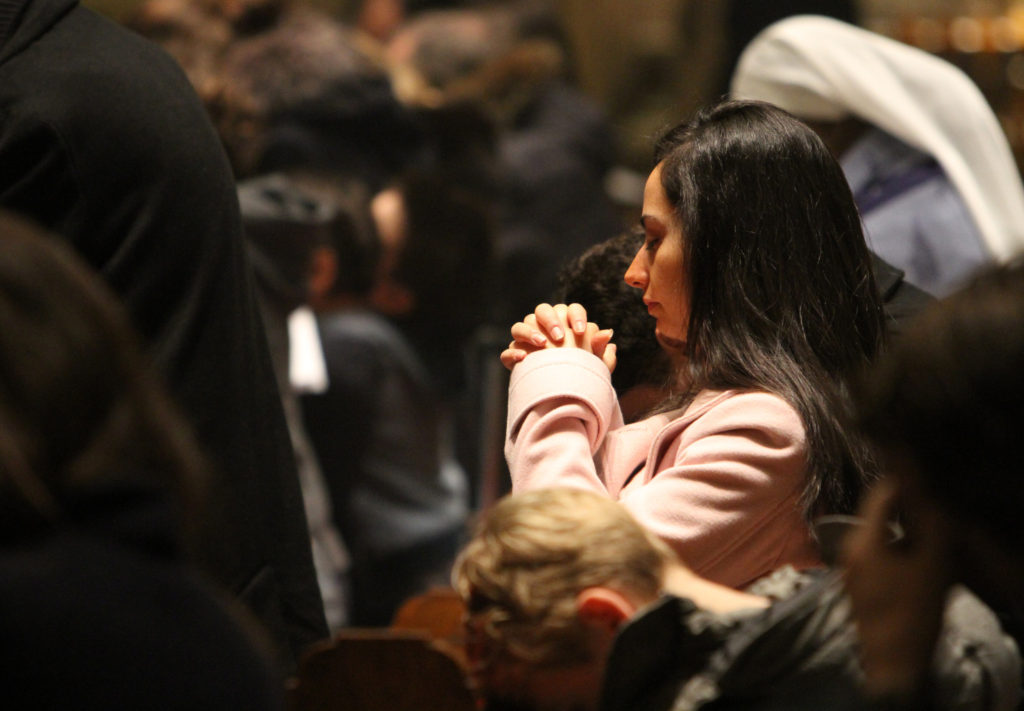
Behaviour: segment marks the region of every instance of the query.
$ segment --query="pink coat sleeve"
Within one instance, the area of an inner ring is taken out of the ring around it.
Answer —
[[[532,354],[514,369],[510,389],[506,451],[515,491],[555,486],[576,486],[619,499],[645,525],[669,543],[687,564],[707,578],[738,587],[786,563],[802,568],[820,564],[798,502],[807,467],[803,424],[794,409],[778,396],[763,392],[702,393],[686,411],[671,421],[662,415],[624,428],[607,369],[598,358],[577,349],[550,349]],[[626,484],[626,479],[642,463],[642,469]]]
[[[568,348],[544,350],[531,354],[513,369],[509,391],[509,407],[505,451],[512,477],[514,491],[558,486],[574,486],[607,493],[608,489],[602,472],[598,471],[595,457],[610,430],[621,427],[622,419],[608,369],[600,359],[586,351]]]

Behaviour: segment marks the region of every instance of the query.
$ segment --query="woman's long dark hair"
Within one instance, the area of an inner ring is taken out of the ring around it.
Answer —
[[[765,103],[728,101],[704,110],[691,121],[668,130],[655,146],[655,161],[662,164],[662,184],[682,226],[685,276],[691,292],[688,343],[690,396],[702,389],[748,388],[771,391],[796,408],[805,425],[808,448],[808,475],[802,499],[806,516],[853,511],[862,488],[875,469],[865,446],[842,426],[846,414],[848,382],[878,355],[884,340],[883,312],[857,210],[841,168],[815,133],[784,111]]]
[[[169,492],[178,512],[194,515],[205,464],[190,431],[176,411],[144,357],[123,309],[99,278],[65,245],[19,217],[0,212],[0,510],[3,530],[10,535],[52,527],[64,520],[65,506],[81,492],[116,481],[128,481]]]

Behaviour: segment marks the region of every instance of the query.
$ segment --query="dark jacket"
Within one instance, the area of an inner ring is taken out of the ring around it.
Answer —
[[[0,20],[16,12],[13,25],[0,24],[0,205],[31,217],[70,242],[121,297],[217,469],[199,554],[207,571],[232,594],[241,598],[266,625],[287,658],[326,633],[292,453],[243,250],[237,198],[228,162],[203,108],[181,70],[161,49],[70,0],[0,0]]]
[[[759,711],[815,709],[862,711],[876,708],[861,692],[862,674],[856,654],[856,632],[839,573],[801,574],[785,567],[757,583],[750,590],[774,598],[768,609],[720,615],[700,610],[689,600],[667,596],[621,630],[608,661],[601,711],[694,711],[698,709]],[[936,702],[926,708],[985,711],[1011,708],[1017,699],[1020,676],[1020,657],[1014,643],[1000,629],[993,613],[968,591],[958,587],[950,597],[933,667]]]
[[[178,560],[171,505],[155,489],[118,482],[63,497],[63,517],[54,527],[4,529],[0,561],[0,654],[6,707],[41,709],[153,709],[267,711],[282,709],[283,685],[241,620]]]
[[[873,273],[883,301],[887,331],[890,339],[898,339],[909,323],[918,313],[935,300],[933,296],[906,280],[904,271],[882,259],[876,253],[871,252]]]
[[[423,361],[393,324],[374,312],[354,309],[321,315],[318,321],[330,386],[325,393],[303,396],[304,418],[330,490],[336,522],[352,555],[352,625],[386,627],[405,598],[446,581],[469,510],[465,472],[455,462],[449,442],[449,418]]]

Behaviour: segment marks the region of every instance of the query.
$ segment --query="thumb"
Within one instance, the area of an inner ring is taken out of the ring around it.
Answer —
[[[610,342],[613,335],[613,329],[607,329],[596,332],[591,339],[591,348],[593,353],[601,359],[609,369],[610,373],[614,371],[617,361],[617,346]]]
[[[614,344],[610,344],[605,348],[602,359],[608,367],[610,372],[614,372],[617,362],[617,346]]]

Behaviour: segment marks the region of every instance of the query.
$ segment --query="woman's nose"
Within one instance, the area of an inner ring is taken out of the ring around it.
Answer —
[[[645,289],[647,282],[647,272],[646,265],[643,264],[643,248],[641,247],[625,273],[624,280],[629,286],[640,289]]]

